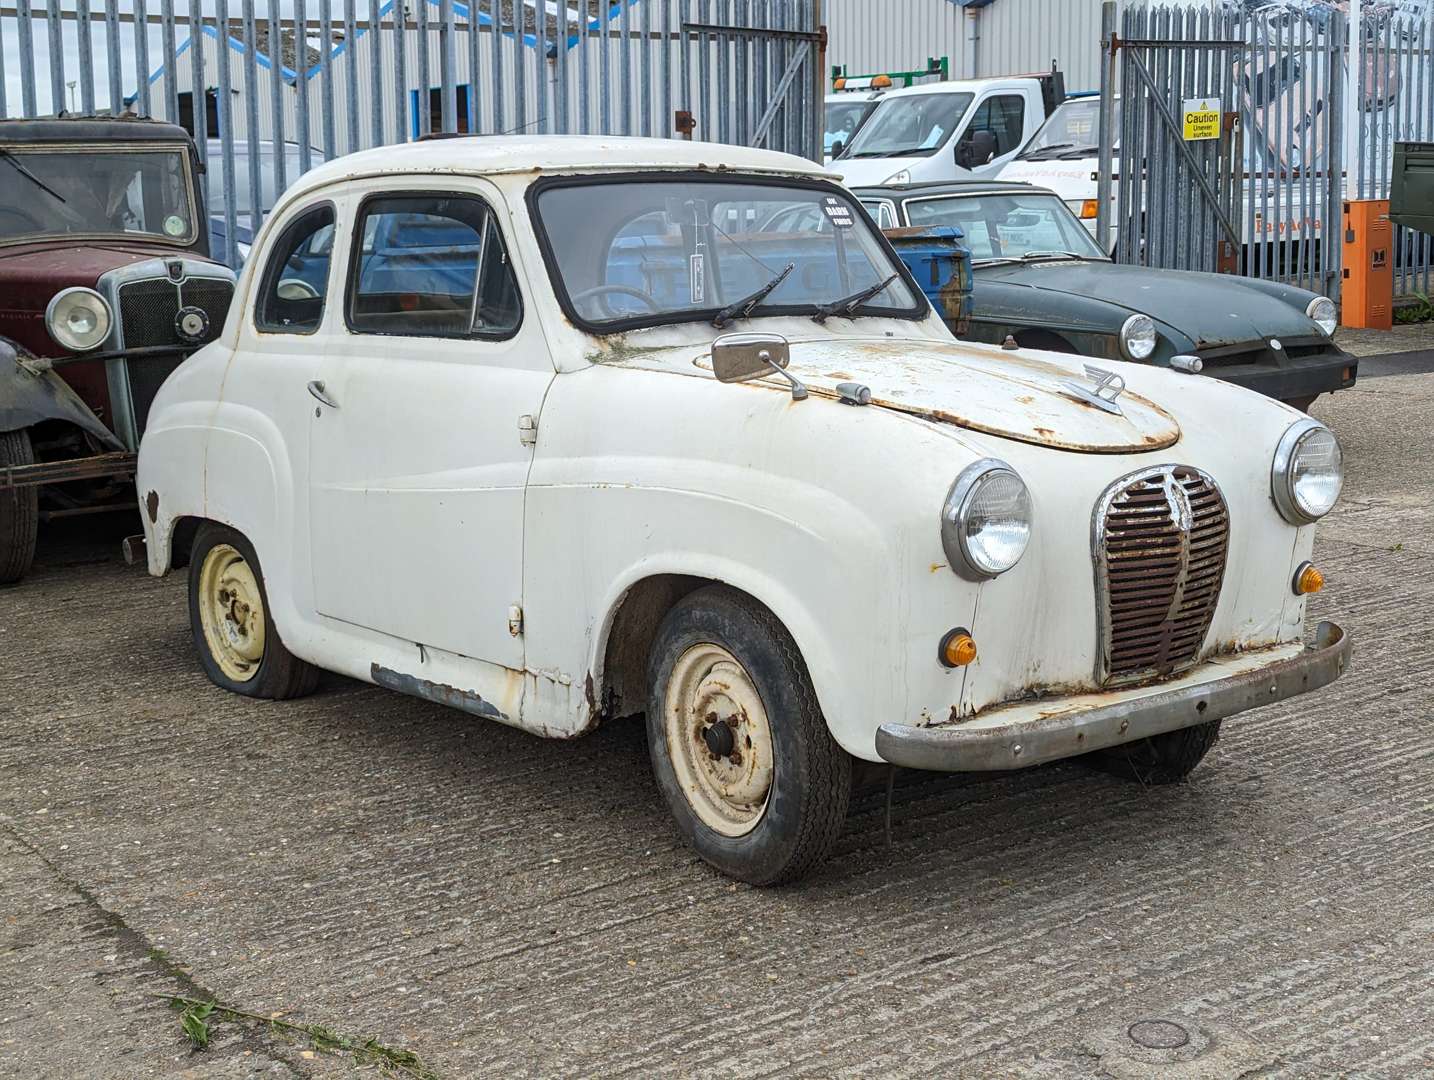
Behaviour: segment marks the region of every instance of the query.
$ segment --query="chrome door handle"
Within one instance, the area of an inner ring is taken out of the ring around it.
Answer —
[[[339,408],[338,403],[326,394],[324,381],[318,380],[314,380],[307,383],[307,389],[311,396],[324,405],[334,409]]]

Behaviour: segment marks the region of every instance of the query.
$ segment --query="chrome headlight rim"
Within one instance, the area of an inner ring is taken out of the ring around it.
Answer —
[[[1332,337],[1338,325],[1338,309],[1330,298],[1323,296],[1317,296],[1306,306],[1305,315],[1312,320],[1326,337]]]
[[[1158,332],[1154,320],[1149,316],[1142,313],[1136,313],[1128,317],[1122,324],[1118,336],[1121,353],[1126,359],[1137,362],[1148,360],[1154,354],[1158,341]],[[1131,343],[1138,327],[1142,337],[1148,332],[1149,336],[1148,347],[1142,342],[1138,348]]]
[[[1271,473],[1271,495],[1282,517],[1291,524],[1298,526],[1313,524],[1328,514],[1338,502],[1340,490],[1323,513],[1313,514],[1301,504],[1294,487],[1294,467],[1301,448],[1316,431],[1328,434],[1340,455],[1338,479],[1342,491],[1343,479],[1342,450],[1334,433],[1323,423],[1308,417],[1296,421],[1285,432],[1276,448]]]
[[[950,488],[942,510],[941,523],[941,539],[948,563],[953,571],[966,580],[976,582],[992,580],[1017,566],[1028,548],[1031,531],[1029,488],[1016,470],[1004,460],[984,457],[969,465],[960,472]],[[1007,566],[996,568],[985,563],[971,551],[964,527],[970,510],[983,486],[996,476],[1011,476],[1022,486],[1026,501],[1026,536],[1020,550]]]
[[[109,336],[113,323],[113,313],[104,297],[94,289],[82,286],[72,286],[57,292],[48,303],[45,314],[45,326],[52,340],[63,348],[76,353],[89,352],[100,347]],[[97,334],[92,342],[85,345],[61,330],[57,330],[56,317],[58,309],[63,302],[75,296],[84,296],[92,299],[97,305]]]

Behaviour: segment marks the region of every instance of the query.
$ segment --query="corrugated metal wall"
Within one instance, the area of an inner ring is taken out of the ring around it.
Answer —
[[[1099,85],[1099,45],[1102,0],[995,0],[985,8],[963,9],[948,0],[826,0],[824,17],[829,29],[828,62],[847,65],[853,74],[923,67],[927,56],[949,56],[953,78],[986,77],[1048,70],[1054,57],[1065,74],[1068,90],[1097,89]]]

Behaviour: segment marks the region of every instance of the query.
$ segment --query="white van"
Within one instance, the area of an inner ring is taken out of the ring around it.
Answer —
[[[834,164],[849,186],[871,186],[995,177],[1038,131],[1054,103],[1047,79],[1055,86],[1055,99],[1061,97],[1059,72],[1053,75],[952,81],[889,91]]]

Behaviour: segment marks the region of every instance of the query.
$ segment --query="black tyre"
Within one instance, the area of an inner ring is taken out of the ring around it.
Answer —
[[[320,670],[294,656],[284,646],[274,624],[258,559],[249,541],[234,529],[207,522],[196,533],[189,565],[189,608],[192,634],[202,667],[213,683],[236,694],[278,700],[304,696],[316,687]]]
[[[1151,737],[1084,756],[1081,760],[1102,771],[1147,785],[1166,785],[1185,780],[1218,741],[1221,721],[1217,720]]]
[[[851,785],[851,760],[830,735],[805,666],[792,638],[772,613],[751,598],[723,587],[706,587],[686,596],[669,612],[658,630],[649,661],[648,741],[655,775],[682,835],[704,860],[729,876],[760,886],[788,882],[806,875],[826,858],[845,821]]]
[[[16,583],[27,574],[33,564],[38,526],[38,487],[29,486],[0,492],[0,584]],[[0,467],[29,465],[35,461],[28,431],[23,430],[0,433]]]

